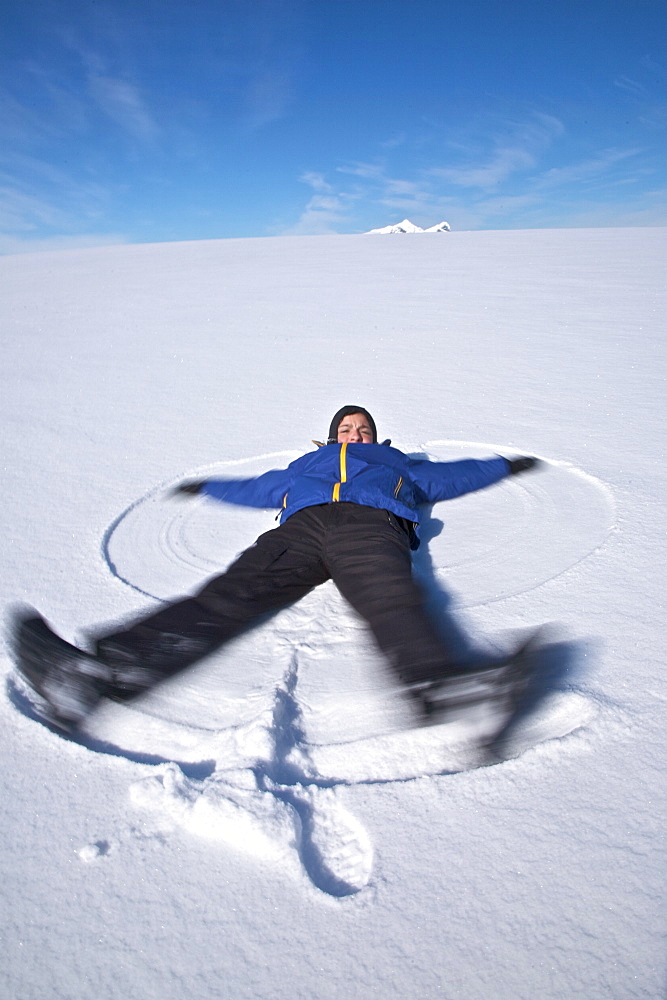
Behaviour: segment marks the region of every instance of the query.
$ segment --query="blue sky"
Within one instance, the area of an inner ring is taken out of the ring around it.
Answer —
[[[667,7],[662,0],[408,0],[20,0],[3,5],[0,26],[0,252],[95,244],[294,234],[355,233],[407,218],[425,227],[447,219],[455,230],[667,224]]]

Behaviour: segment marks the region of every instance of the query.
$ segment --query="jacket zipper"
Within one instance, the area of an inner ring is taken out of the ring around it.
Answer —
[[[344,442],[341,446],[340,457],[340,481],[334,484],[332,498],[332,502],[338,502],[340,499],[340,486],[347,481],[346,457],[346,453],[348,442]]]
[[[281,517],[283,513],[287,506],[287,499],[288,493],[285,493],[283,499],[281,508],[276,515],[275,520],[278,521]]]

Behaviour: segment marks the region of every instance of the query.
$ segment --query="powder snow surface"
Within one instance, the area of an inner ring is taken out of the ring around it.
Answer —
[[[168,497],[169,487],[187,477],[252,475],[287,463],[325,435],[332,414],[344,403],[364,404],[397,448],[437,459],[524,454],[543,457],[543,469],[430,510],[415,567],[443,631],[456,647],[498,652],[539,622],[555,622],[544,664],[550,693],[536,715],[525,720],[507,761],[471,771],[465,731],[407,731],[375,646],[330,583],[133,707],[107,706],[76,741],[38,723],[12,668],[8,642],[2,652],[3,965],[0,995],[12,1000],[362,1000],[374,996],[403,1000],[656,1000],[663,996],[664,658],[665,470],[663,456],[666,229],[463,233],[384,241],[339,237],[238,240],[98,249],[0,259],[3,566],[0,582],[4,606],[33,604],[69,639],[85,645],[90,635],[194,588],[275,523],[274,513]]]

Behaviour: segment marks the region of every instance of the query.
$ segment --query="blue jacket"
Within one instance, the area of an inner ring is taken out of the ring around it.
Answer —
[[[302,508],[330,502],[349,502],[387,510],[415,525],[414,549],[419,543],[416,531],[420,517],[419,506],[458,497],[494,484],[510,473],[508,461],[501,457],[479,460],[470,459],[448,462],[411,459],[397,449],[385,444],[351,443],[325,445],[295,460],[285,470],[272,470],[252,479],[210,480],[203,484],[201,492],[220,501],[260,508],[282,508],[281,519],[285,520]]]

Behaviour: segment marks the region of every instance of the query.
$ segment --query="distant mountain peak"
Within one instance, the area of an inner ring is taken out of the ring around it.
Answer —
[[[435,232],[443,232],[450,231],[451,227],[448,223],[444,221],[426,229],[424,229],[414,224],[409,219],[404,219],[402,222],[369,231],[365,235],[384,235],[414,233]]]

